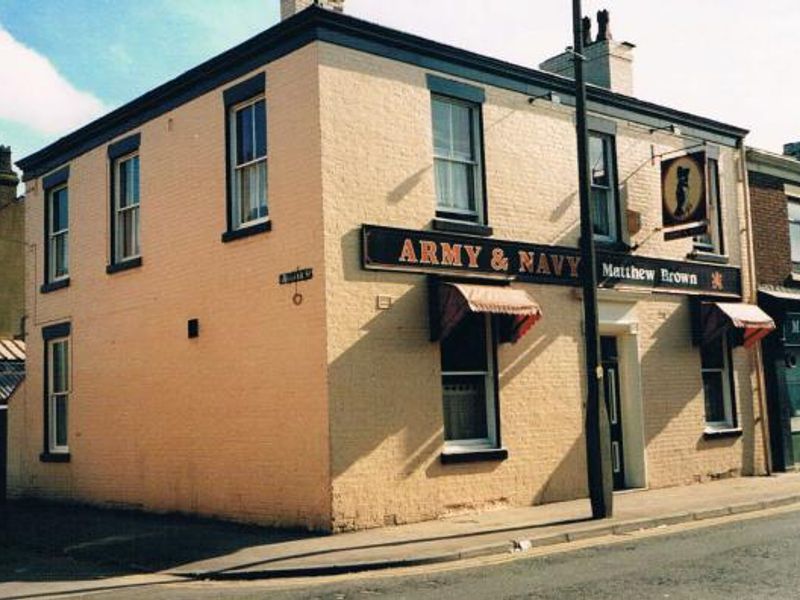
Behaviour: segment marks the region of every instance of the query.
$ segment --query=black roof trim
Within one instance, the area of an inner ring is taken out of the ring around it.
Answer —
[[[17,162],[26,180],[36,177],[173,109],[314,41],[323,41],[422,66],[434,70],[533,95],[549,90],[570,98],[574,93],[570,79],[509,63],[317,7],[311,7],[163,84]],[[678,124],[728,140],[743,138],[748,130],[591,86],[587,90],[590,111],[599,106],[614,109],[608,115],[622,117],[624,112],[647,117],[648,124]]]

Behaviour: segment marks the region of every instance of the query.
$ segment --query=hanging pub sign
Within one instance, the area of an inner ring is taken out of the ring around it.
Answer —
[[[578,248],[543,245],[483,238],[432,231],[419,231],[369,225],[362,225],[362,265],[364,269],[424,273],[444,273],[454,275],[491,275],[528,282],[580,286],[583,272]],[[599,287],[635,286],[676,293],[703,293],[715,295],[740,297],[741,293],[740,269],[734,267],[711,265],[693,262],[675,261],[613,252],[597,251],[597,277]]]
[[[663,232],[665,240],[670,240],[701,235],[707,232],[706,152],[698,152],[666,160],[661,162]]]

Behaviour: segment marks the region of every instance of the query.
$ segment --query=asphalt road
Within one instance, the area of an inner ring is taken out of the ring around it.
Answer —
[[[634,534],[621,542],[536,557],[522,555],[514,561],[491,559],[462,568],[438,568],[399,575],[346,576],[321,584],[309,579],[288,584],[281,582],[198,582],[138,586],[92,593],[91,598],[170,600],[218,598],[287,600],[304,599],[345,600],[379,598],[407,598],[416,600],[475,599],[660,599],[764,599],[777,600],[800,598],[800,510],[705,527],[660,535]]]

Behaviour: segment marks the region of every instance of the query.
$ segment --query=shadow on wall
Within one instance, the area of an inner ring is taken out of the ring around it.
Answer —
[[[680,415],[692,404],[703,401],[703,391],[699,348],[693,345],[690,332],[688,303],[683,299],[677,299],[681,306],[669,314],[651,336],[651,346],[641,355],[642,389],[644,415],[645,447],[649,449],[654,441],[677,419],[684,418]],[[742,439],[742,473],[753,474],[755,467],[755,452],[753,430],[754,417],[752,401],[746,402],[734,395],[740,425],[744,432],[743,436],[706,439],[702,436],[705,428],[704,407],[698,411],[696,421],[690,425],[695,437],[694,445],[687,445],[682,454],[680,449],[675,449],[674,460],[679,461],[690,461],[696,463],[694,479],[718,478],[734,474],[729,463],[722,460],[718,471],[714,471],[714,464],[695,452],[732,447]],[[747,364],[745,356],[742,361],[734,359],[737,391],[750,389],[749,372],[742,368],[742,363]],[[685,369],[686,359],[693,361],[696,365],[688,374]],[[673,366],[665,362],[665,356],[675,356],[678,361]],[[660,385],[655,394],[652,386],[665,381],[671,381],[670,385]],[[748,351],[734,348],[734,356]],[[689,473],[683,473],[685,479],[693,476]]]
[[[424,477],[431,479],[462,474],[481,474],[504,468],[515,461],[513,455],[504,463],[492,462],[442,466],[438,460],[443,444],[443,426],[439,345],[429,340],[427,283],[424,275],[364,271],[359,264],[360,229],[353,229],[341,238],[342,266],[348,286],[382,283],[408,286],[402,293],[395,292],[390,310],[377,311],[369,321],[361,322],[358,334],[329,365],[332,443],[336,445],[332,457],[332,477],[337,478],[352,470],[369,472],[375,483],[383,479],[390,490],[424,471]],[[574,473],[584,476],[583,440],[578,439],[556,469],[543,463],[525,460],[530,472],[518,474],[534,483],[552,473],[539,491],[531,489],[531,499],[537,502],[573,497],[564,490],[575,490]],[[534,361],[544,354],[557,338],[554,333],[540,333],[535,329],[514,346],[503,346],[500,376],[501,405],[504,389]],[[364,307],[364,294],[367,290],[359,290],[358,301]],[[375,476],[375,468],[386,471]]]

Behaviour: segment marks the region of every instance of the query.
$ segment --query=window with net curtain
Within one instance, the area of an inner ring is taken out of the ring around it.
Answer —
[[[794,197],[788,197],[788,213],[792,268],[794,273],[800,273],[800,198]]]
[[[238,105],[232,108],[230,113],[231,125],[231,151],[233,158],[231,166],[232,172],[231,180],[232,192],[231,220],[234,229],[246,227],[266,220],[268,215],[266,106],[265,99],[261,97]]]
[[[441,356],[444,426],[444,438],[447,445],[454,446],[479,447],[495,447],[497,442],[494,408],[494,367],[492,361],[492,340],[491,317],[482,313],[469,313],[459,323],[441,342]]]
[[[589,156],[592,212],[595,240],[615,243],[618,239],[618,217],[617,195],[615,187],[614,162],[613,156],[614,148],[612,136],[595,133],[590,133],[589,140]]]
[[[432,99],[432,110],[435,178],[437,202],[437,214],[443,217],[470,221],[479,223],[483,223],[483,191],[481,175],[481,140],[479,106],[470,102],[434,95]]]
[[[711,428],[731,428],[735,426],[735,418],[731,380],[729,343],[726,335],[722,334],[710,341],[705,341],[701,346],[701,368],[705,405],[705,415],[706,425]]]
[[[117,160],[115,164],[115,236],[114,261],[119,262],[140,256],[140,219],[139,208],[140,204],[139,165],[139,157],[137,153]]]
[[[49,200],[48,249],[47,247],[49,270],[46,280],[50,282],[66,279],[69,275],[68,261],[69,253],[69,200],[68,187],[65,185],[49,190]]]
[[[70,389],[69,344],[69,338],[53,339],[47,343],[49,355],[48,359],[48,385],[49,395],[48,399],[49,425],[49,437],[48,444],[50,453],[68,452],[68,408]]]

